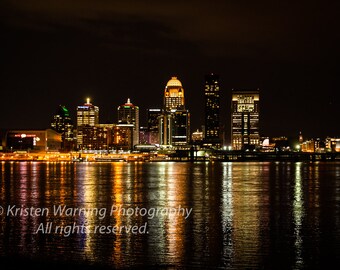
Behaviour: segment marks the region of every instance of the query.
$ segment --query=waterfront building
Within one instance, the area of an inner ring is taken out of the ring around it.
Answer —
[[[5,150],[6,148],[6,138],[7,130],[3,129],[0,129],[0,152]]]
[[[321,138],[315,138],[317,139],[312,139],[306,140],[301,143],[301,152],[320,153],[321,153],[326,151],[326,147],[325,142],[320,139]],[[336,152],[336,143],[332,145],[335,151],[332,152]],[[336,142],[336,140],[333,140],[333,142]],[[339,147],[340,145],[340,139],[339,141]]]
[[[291,148],[290,143],[287,137],[285,136],[279,136],[277,137],[273,137],[269,140],[274,143],[274,147],[276,151],[291,151]]]
[[[58,151],[61,149],[62,138],[61,134],[56,131],[52,129],[40,129],[38,130],[8,130],[6,137],[6,148],[11,151],[27,151],[31,152]]]
[[[301,152],[309,152],[314,153],[316,148],[315,147],[315,141],[312,139],[304,141],[301,144]]]
[[[134,126],[131,124],[98,124],[94,126],[87,125],[82,127],[82,141],[83,143],[80,150],[90,152],[106,152],[122,150],[125,151],[129,151],[133,149],[133,132]]]
[[[59,105],[58,109],[53,117],[50,125],[52,129],[59,133],[61,133],[62,139],[62,143],[61,148],[64,150],[73,150],[75,146],[74,133],[74,127],[69,111],[65,106],[61,105]]]
[[[112,148],[118,151],[119,150],[128,151],[132,151],[135,144],[134,136],[135,132],[135,126],[132,124],[117,124],[114,129],[114,135]]]
[[[332,137],[327,137],[325,141],[325,146],[327,150],[327,151],[334,152],[340,152],[340,138]]]
[[[176,77],[172,77],[167,83],[164,92],[163,107],[162,114],[158,117],[159,121],[159,143],[162,145],[166,145],[178,147],[188,144],[190,137],[190,115],[189,111],[185,107],[184,89],[181,82]]]
[[[83,150],[108,150],[112,143],[113,131],[112,132],[114,125],[112,124],[99,124],[92,126],[88,125],[81,127],[82,133],[82,144],[80,149]]]
[[[128,98],[126,103],[121,105],[117,108],[118,116],[118,124],[132,124],[133,126],[133,145],[135,145],[139,144],[139,107],[132,104],[129,98]]]
[[[204,145],[217,148],[221,147],[220,121],[220,97],[219,76],[213,73],[212,74],[206,75],[205,78],[204,99],[205,101],[205,119],[204,140]]]
[[[256,148],[259,144],[260,135],[259,134],[259,116],[260,112],[259,107],[259,89],[253,90],[236,90],[232,89],[231,116],[231,138],[233,150],[241,150],[252,149]]]
[[[198,130],[198,128],[194,133],[193,131],[191,138],[194,143],[201,142],[203,141],[203,132]]]

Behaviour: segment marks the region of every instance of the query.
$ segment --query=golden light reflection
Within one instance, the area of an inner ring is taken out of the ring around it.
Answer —
[[[172,208],[185,207],[184,203],[186,198],[184,197],[186,193],[185,187],[186,177],[186,166],[174,166],[174,163],[168,163],[166,170],[167,180],[166,187],[166,200],[168,203],[167,207]],[[178,259],[182,259],[184,250],[183,246],[184,242],[184,224],[183,217],[176,215],[173,217],[168,216],[166,223],[166,228],[167,236],[168,243],[169,255],[173,260]]]
[[[155,171],[152,180],[154,182],[153,186],[148,188],[147,193],[147,201],[152,205],[159,205],[159,207],[166,207],[166,195],[167,177],[166,172],[169,164],[166,162],[160,162],[155,166],[151,166]],[[161,254],[167,254],[166,247],[166,229],[164,225],[166,221],[166,217],[160,215],[148,221],[150,232],[148,236],[148,245],[151,250],[156,250]],[[163,262],[156,257],[155,260],[155,264]]]
[[[113,168],[114,181],[112,193],[113,198],[112,199],[112,204],[117,206],[122,205],[123,205],[123,180],[124,182],[123,176],[123,172],[124,164],[119,162],[120,163],[114,163]],[[113,244],[113,248],[112,253],[113,259],[117,264],[118,265],[123,265],[124,257],[122,253],[122,243],[123,239],[121,234],[117,234],[115,240]],[[113,216],[113,218],[112,222],[117,226],[119,227],[123,225],[122,216],[117,214]]]
[[[18,171],[20,175],[19,182],[19,198],[18,205],[25,207],[30,207],[28,199],[30,198],[29,194],[28,193],[28,179],[29,179],[27,170],[28,170],[27,162],[18,162],[20,163],[15,163],[15,166]],[[25,236],[27,231],[28,231],[29,220],[29,216],[21,215],[19,216],[20,228],[20,235]],[[20,245],[25,253],[28,250],[26,249],[27,245],[25,237],[21,237],[20,240]]]
[[[262,166],[269,166],[269,164],[264,164],[242,163],[232,167],[232,193],[233,215],[233,248],[234,252],[233,257],[235,264],[242,262],[243,259],[251,254],[259,254],[261,251],[261,242],[260,231],[262,223],[266,223],[269,219],[269,210],[267,206],[268,196],[263,196],[264,192],[261,190],[266,189],[268,184],[262,174]]]
[[[78,184],[83,186],[82,195],[83,193],[83,198],[79,200],[82,204],[77,207],[84,207],[85,209],[91,211],[86,214],[79,217],[79,224],[86,226],[86,233],[82,235],[84,238],[85,248],[84,252],[86,257],[91,260],[96,260],[99,250],[97,250],[97,246],[98,242],[103,240],[102,235],[96,231],[96,226],[101,226],[102,222],[106,222],[106,215],[101,219],[99,211],[107,206],[102,204],[105,202],[107,193],[109,193],[102,189],[106,186],[104,181],[108,180],[100,175],[106,175],[108,171],[108,167],[104,165],[102,166],[96,166],[90,163],[80,164],[77,170],[78,174],[78,180],[79,180],[84,182]],[[108,212],[111,209],[107,209]],[[94,212],[91,212],[92,209]]]
[[[296,269],[300,269],[303,265],[302,250],[303,240],[301,234],[302,228],[302,224],[304,213],[303,188],[302,184],[301,167],[301,162],[296,162],[295,165],[295,172],[294,195],[293,212],[294,222],[294,228],[295,244],[294,242],[295,248],[295,263]]]
[[[1,175],[0,188],[1,192],[0,193],[0,197],[1,201],[4,201],[4,197],[6,193],[6,187],[5,183],[6,179],[6,168],[5,164],[6,164],[5,162],[1,162]]]
[[[221,215],[222,221],[223,243],[224,241],[223,250],[223,256],[226,261],[231,261],[234,250],[234,246],[232,238],[234,224],[233,223],[233,218],[234,213],[233,204],[233,179],[232,174],[233,166],[231,162],[226,163],[228,164],[223,164],[222,191],[222,198]]]

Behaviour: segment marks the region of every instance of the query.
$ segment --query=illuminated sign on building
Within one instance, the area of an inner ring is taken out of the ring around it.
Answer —
[[[21,138],[33,138],[37,136],[34,134],[15,134],[14,137]]]

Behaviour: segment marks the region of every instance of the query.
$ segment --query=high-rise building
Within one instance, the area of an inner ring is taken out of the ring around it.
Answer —
[[[79,149],[83,149],[83,127],[94,126],[98,124],[99,124],[99,108],[90,103],[90,99],[88,98],[85,104],[77,107],[77,148]]]
[[[139,129],[139,144],[143,144],[144,145],[149,144],[149,135],[148,128],[145,126],[141,126]]]
[[[182,83],[176,78],[178,77],[172,77],[168,82],[165,88],[164,93],[164,110],[168,111],[175,110],[184,110],[185,108],[184,90],[182,86]]]
[[[205,88],[204,92],[205,102],[205,128],[204,132],[205,144],[219,148],[221,145],[220,122],[220,95],[219,80],[219,76],[215,74],[210,74],[205,76]]]
[[[187,144],[190,139],[190,131],[188,127],[190,127],[190,114],[188,110],[176,110],[173,114],[174,118],[173,119],[174,123],[173,126],[172,141],[172,145],[179,146],[183,146]]]
[[[255,90],[236,90],[232,89],[231,119],[232,127],[231,134],[232,146],[234,150],[243,150],[250,149],[254,148],[259,145],[260,136],[259,133],[259,89]]]
[[[176,77],[172,77],[168,82],[165,88],[164,93],[164,97],[163,110],[162,114],[159,118],[159,140],[160,144],[165,145],[181,146],[185,145],[189,142],[190,138],[190,114],[188,110],[186,110],[185,105],[184,90],[180,81]]]
[[[77,127],[89,125],[89,126],[93,126],[97,124],[99,124],[99,108],[90,103],[90,99],[88,98],[85,104],[82,105],[77,107]]]
[[[62,143],[61,148],[64,150],[71,150],[75,147],[74,142],[75,144],[74,137],[74,127],[70,114],[68,110],[65,106],[61,105],[60,105],[57,110],[51,122],[51,128],[61,134],[62,138]]]
[[[133,131],[133,145],[135,145],[139,144],[139,107],[132,104],[129,98],[128,98],[126,103],[119,106],[117,110],[118,112],[118,124],[131,124],[134,126]]]
[[[163,111],[162,115],[159,118],[159,144],[162,145],[168,145],[168,146],[172,145],[173,132],[174,118],[174,114],[168,111]]]
[[[159,144],[159,119],[162,113],[162,110],[160,109],[148,109],[147,112],[147,121],[148,143],[153,144]]]

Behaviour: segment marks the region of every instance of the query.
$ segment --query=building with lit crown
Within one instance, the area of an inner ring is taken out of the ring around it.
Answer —
[[[61,148],[64,150],[71,150],[73,149],[75,145],[74,134],[74,126],[69,111],[65,106],[61,105],[60,104],[50,124],[52,129],[59,133],[61,133],[62,139],[62,144]]]
[[[190,137],[190,115],[189,110],[185,109],[185,105],[184,90],[181,82],[176,77],[172,77],[168,82],[164,90],[163,109],[162,113],[159,117],[159,144],[164,145],[183,146],[189,143]]]
[[[204,140],[205,144],[210,146],[220,148],[221,144],[220,123],[220,95],[219,80],[219,76],[215,74],[210,74],[205,76],[205,88],[204,92],[205,104],[205,123]]]
[[[133,126],[133,145],[135,145],[139,144],[139,107],[132,104],[129,98],[128,98],[126,103],[121,105],[117,108],[118,116],[118,124],[132,124]]]
[[[90,103],[90,99],[88,98],[86,102],[86,103],[77,107],[77,148],[79,149],[83,149],[83,127],[94,126],[98,124],[99,124],[99,108]]]
[[[99,124],[99,108],[90,103],[90,99],[88,98],[86,102],[82,105],[77,107],[77,127],[89,125],[89,126],[93,126],[97,124]]]
[[[233,88],[232,92],[231,115],[231,137],[233,150],[243,150],[252,149],[256,148],[259,144],[260,137],[259,132],[259,89],[255,90],[234,90]]]
[[[165,88],[164,93],[164,101],[163,106],[164,110],[168,111],[175,110],[181,110],[185,109],[184,88],[183,90],[182,83],[176,78],[178,77],[172,77],[168,82]]]

